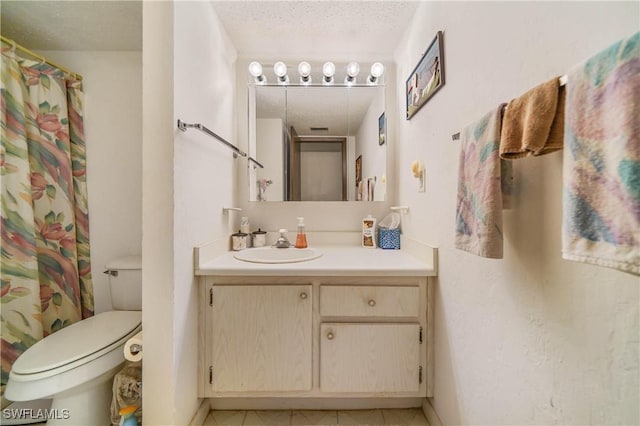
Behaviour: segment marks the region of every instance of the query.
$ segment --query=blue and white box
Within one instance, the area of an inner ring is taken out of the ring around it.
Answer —
[[[400,249],[400,229],[398,228],[393,229],[379,228],[378,231],[378,244],[380,248],[385,249]]]

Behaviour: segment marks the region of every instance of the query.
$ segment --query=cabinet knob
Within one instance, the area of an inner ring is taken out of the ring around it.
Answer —
[[[334,338],[334,334],[332,332],[328,332],[326,336],[328,340],[333,340]]]
[[[306,300],[308,296],[306,292],[301,292],[300,295],[300,299],[304,300],[305,298]]]
[[[368,302],[368,305],[372,307],[374,307],[376,305],[376,301],[374,299],[370,299]]]

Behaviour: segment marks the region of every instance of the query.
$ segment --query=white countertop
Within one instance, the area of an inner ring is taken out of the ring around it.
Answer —
[[[272,264],[246,262],[234,258],[235,251],[213,253],[204,256],[204,249],[196,250],[196,275],[237,276],[280,276],[284,275],[295,276],[435,276],[437,272],[437,258],[436,249],[431,247],[426,250],[418,250],[410,252],[406,250],[392,250],[372,249],[355,246],[313,246],[313,248],[322,252],[322,257],[304,262]]]

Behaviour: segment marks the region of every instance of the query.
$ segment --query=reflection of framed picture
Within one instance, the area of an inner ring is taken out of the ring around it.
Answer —
[[[355,167],[355,178],[356,182],[355,183],[357,187],[359,183],[362,179],[362,155],[361,155],[357,157]]]
[[[386,136],[386,124],[385,113],[383,112],[381,116],[380,116],[378,120],[379,138],[379,145],[381,145],[385,144]]]
[[[410,119],[445,83],[444,64],[443,33],[439,30],[419,62],[409,77],[406,82],[406,120]]]

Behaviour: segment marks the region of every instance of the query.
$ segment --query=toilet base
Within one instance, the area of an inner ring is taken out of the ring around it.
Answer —
[[[61,426],[78,425],[86,426],[90,425],[101,426],[107,426],[111,425],[111,420],[110,409],[112,398],[112,388],[113,378],[120,366],[108,372],[93,380],[85,386],[78,387],[68,392],[55,396],[53,400],[50,412],[50,417],[47,421],[46,426]]]

